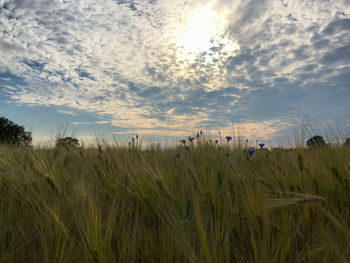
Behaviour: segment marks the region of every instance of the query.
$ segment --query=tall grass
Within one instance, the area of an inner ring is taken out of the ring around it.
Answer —
[[[224,147],[219,149],[214,145],[203,143],[187,150],[182,147],[164,149],[156,146],[150,147],[146,150],[106,145],[98,148],[54,149],[29,149],[0,146],[0,262],[260,262],[350,262],[350,147],[326,147],[309,151],[302,149],[273,151],[268,155],[263,151],[256,151],[250,158],[241,150]]]

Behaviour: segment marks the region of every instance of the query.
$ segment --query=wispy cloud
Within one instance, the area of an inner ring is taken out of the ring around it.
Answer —
[[[83,122],[75,121],[71,123],[73,124],[71,125],[89,125],[92,123],[87,122]]]
[[[109,121],[97,121],[96,124],[108,124],[111,122]]]
[[[64,114],[71,115],[72,116],[76,116],[76,113],[74,111],[62,110],[57,110],[57,112]]]

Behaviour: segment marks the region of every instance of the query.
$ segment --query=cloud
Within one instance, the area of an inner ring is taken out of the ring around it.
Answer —
[[[92,123],[87,122],[83,122],[75,121],[71,123],[73,124],[71,125],[89,125]]]
[[[73,116],[76,116],[77,114],[75,112],[66,110],[56,110],[60,113],[65,114]]]
[[[347,65],[349,64],[350,52],[350,45],[345,45],[347,46],[343,46],[329,52],[324,55],[321,60],[321,63],[325,64],[329,64],[340,63]]]
[[[97,121],[96,124],[108,124],[111,122],[109,121]]]
[[[143,130],[156,127],[167,127],[169,131],[186,131],[201,127],[209,128],[229,127],[231,122],[262,123],[270,125],[272,120],[282,120],[301,111],[321,112],[323,104],[337,111],[325,113],[325,117],[330,118],[340,112],[345,115],[350,113],[343,98],[350,97],[346,87],[350,53],[349,49],[350,9],[349,2],[266,0],[233,1],[227,0],[208,1],[196,0],[153,1],[111,0],[61,1],[37,0],[29,2],[21,0],[7,1],[0,2],[0,91],[8,94],[13,101],[38,105],[53,105],[88,111],[103,116],[110,116],[110,124],[130,130],[135,129]],[[191,13],[213,11],[219,34],[211,36],[211,42],[199,52],[190,52],[179,45],[182,30],[186,30],[186,23],[190,23]],[[73,111],[60,110],[61,113],[73,115]],[[333,95],[343,103],[328,99]],[[108,124],[102,121],[97,124]]]
[[[324,34],[329,36],[332,35],[336,34],[343,31],[349,31],[350,29],[350,19],[348,18],[344,19],[338,19],[330,23],[326,26],[322,32]]]

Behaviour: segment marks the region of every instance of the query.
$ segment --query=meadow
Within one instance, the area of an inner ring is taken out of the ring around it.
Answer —
[[[192,144],[187,149],[181,144],[172,148],[164,148],[154,145],[142,150],[135,146],[102,145],[94,148],[87,147],[39,149],[23,148],[0,145],[0,262],[214,262],[254,262],[258,263],[303,262],[350,262],[350,147],[338,146],[326,146],[310,150],[302,147],[287,150],[281,149],[272,151],[256,150],[251,156],[246,153],[244,147],[234,149],[224,143],[220,148],[214,143],[203,140]]]

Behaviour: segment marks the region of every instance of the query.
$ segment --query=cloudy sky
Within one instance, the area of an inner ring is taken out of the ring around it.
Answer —
[[[328,121],[336,119],[342,122],[349,122],[350,116],[350,0],[30,0],[0,0],[0,114],[26,127],[37,137],[46,136],[63,123],[78,130],[78,135],[88,135],[95,131],[104,135],[119,134],[187,135],[198,129],[229,132],[233,125],[240,125],[241,132],[252,138],[270,139],[290,125],[292,119],[307,115],[316,120]]]

